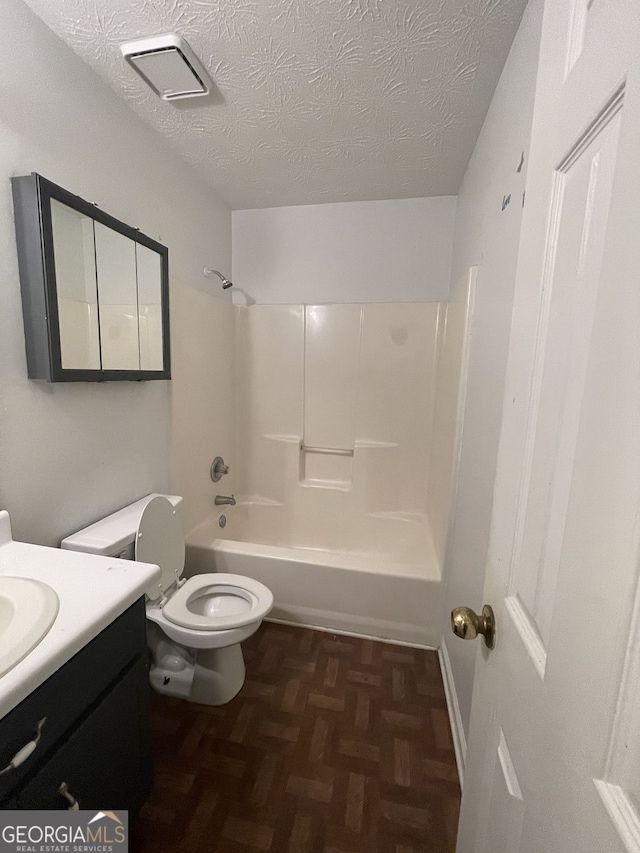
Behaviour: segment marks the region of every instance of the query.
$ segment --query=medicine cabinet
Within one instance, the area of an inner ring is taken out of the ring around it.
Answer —
[[[37,174],[12,178],[12,182],[28,371],[29,378],[50,382],[170,379],[170,360],[168,281],[168,251],[166,247]]]

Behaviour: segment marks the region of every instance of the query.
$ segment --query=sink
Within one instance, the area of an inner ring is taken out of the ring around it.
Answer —
[[[0,677],[17,664],[39,644],[54,623],[59,609],[58,596],[52,588],[43,582],[29,578],[0,576]]]

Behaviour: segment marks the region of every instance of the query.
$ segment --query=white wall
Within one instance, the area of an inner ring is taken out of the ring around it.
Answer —
[[[233,278],[236,288],[259,304],[398,302],[444,301],[449,291],[451,255],[456,199],[451,196],[399,200],[358,202],[233,211]]]
[[[472,265],[478,265],[474,312],[471,330],[468,379],[458,483],[453,505],[453,519],[445,565],[446,582],[444,656],[448,660],[459,705],[461,727],[467,732],[472,692],[474,659],[480,645],[457,640],[448,630],[448,613],[457,604],[481,609],[492,505],[492,495],[499,437],[513,297],[537,67],[542,9],[542,0],[531,0],[513,45],[467,171],[458,198],[455,228],[452,281],[460,281]]]
[[[0,266],[0,507],[10,510],[16,538],[54,545],[66,534],[148,492],[171,488],[170,457],[172,394],[181,401],[174,427],[174,445],[178,448],[192,441],[191,456],[203,470],[203,479],[178,472],[173,487],[190,490],[190,504],[200,494],[202,504],[213,489],[207,470],[215,451],[232,453],[230,385],[215,368],[227,322],[231,323],[231,306],[210,295],[221,292],[201,275],[204,264],[230,270],[231,219],[229,210],[215,199],[151,130],[18,0],[4,0],[0,6],[1,105],[0,114]],[[170,257],[174,382],[44,385],[27,380],[13,215],[9,177],[37,171],[168,245]],[[190,332],[190,316],[209,333],[206,341]],[[190,374],[199,369],[199,382]]]

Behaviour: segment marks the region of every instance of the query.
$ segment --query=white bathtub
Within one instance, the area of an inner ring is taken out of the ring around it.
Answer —
[[[253,578],[267,585],[274,593],[275,605],[269,619],[420,646],[435,647],[441,632],[442,603],[441,572],[433,550],[426,517],[388,514],[370,517],[368,538],[350,543],[345,529],[317,530],[285,529],[281,519],[277,519],[273,506],[247,502],[234,507],[224,507],[224,513],[229,522],[223,530],[219,524],[219,513],[198,526],[187,535],[187,575],[215,571],[235,573]],[[318,540],[324,540],[325,548],[319,547]],[[290,544],[282,541],[286,532]]]

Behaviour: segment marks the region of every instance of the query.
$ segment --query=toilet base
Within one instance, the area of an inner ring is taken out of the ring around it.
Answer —
[[[243,686],[245,679],[245,665],[240,643],[225,647],[213,649],[197,649],[195,669],[189,700],[198,703],[216,706],[225,704],[233,699]]]
[[[148,642],[152,658],[149,676],[151,685],[156,692],[181,698],[198,703],[217,706],[225,704],[235,697],[242,687],[245,679],[245,666],[240,643],[213,649],[189,649],[168,639],[154,623],[148,623]]]

